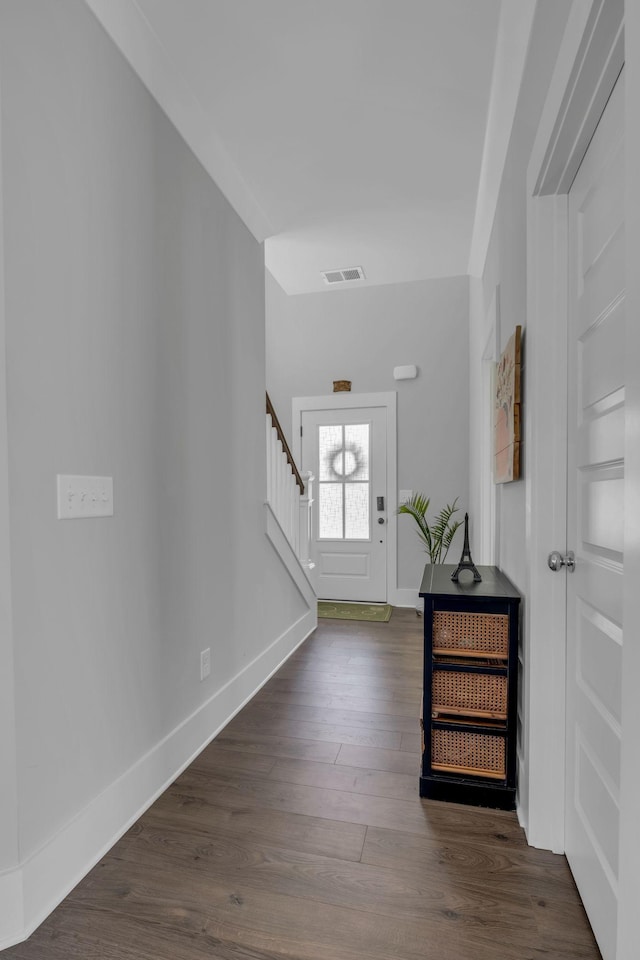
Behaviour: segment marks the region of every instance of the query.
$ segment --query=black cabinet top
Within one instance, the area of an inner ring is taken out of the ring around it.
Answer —
[[[473,581],[471,572],[465,571],[461,572],[458,583],[451,581],[451,576],[456,568],[456,564],[426,564],[424,573],[419,592],[421,596],[430,596],[487,599],[507,599],[520,600],[520,595],[509,579],[495,566],[477,566],[483,581],[478,583]]]

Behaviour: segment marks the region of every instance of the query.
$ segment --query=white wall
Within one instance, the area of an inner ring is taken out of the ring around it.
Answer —
[[[80,0],[5,0],[0,7],[8,447],[2,429],[4,411],[0,403],[0,528],[6,528],[3,459],[8,452],[13,645],[3,631],[0,647],[3,720],[14,696],[16,777],[10,773],[12,746],[2,729],[0,759],[18,785],[18,834],[4,838],[4,802],[11,823],[11,795],[1,801],[0,869],[10,865],[19,844],[26,929],[45,914],[147,802],[231,715],[303,636],[309,610],[265,538],[264,347],[264,265],[260,248]],[[55,514],[56,473],[113,475],[115,518],[60,523]],[[5,556],[0,552],[1,627],[10,624]],[[22,932],[0,901],[0,946]],[[210,646],[213,675],[199,683],[200,650]]]
[[[471,463],[471,503],[474,515],[479,515],[481,414],[487,399],[481,395],[482,356],[488,336],[487,319],[492,299],[498,286],[499,350],[503,349],[518,323],[523,326],[523,418],[533,414],[527,409],[526,347],[527,265],[526,236],[526,172],[531,149],[570,4],[565,0],[559,3],[539,5],[535,15],[529,52],[503,177],[493,229],[482,279],[472,278],[470,299]],[[523,480],[498,486],[499,540],[497,547],[501,566],[517,587],[524,590],[526,577],[525,534],[525,484]],[[527,469],[527,451],[524,442],[521,447],[521,477],[525,478]]]
[[[398,390],[398,489],[421,490],[429,495],[436,510],[459,495],[462,518],[468,501],[468,282],[466,277],[287,296],[268,272],[266,276],[267,386],[286,435],[291,436],[291,401],[294,396],[330,395],[334,379],[351,379],[353,393]],[[398,517],[398,588],[409,591],[418,590],[426,558],[409,517]],[[417,380],[394,381],[393,367],[413,363],[420,368]],[[457,533],[448,560],[457,563],[462,549],[462,532]]]
[[[523,327],[522,412],[522,437],[524,442],[527,421],[536,415],[535,402],[528,403],[527,382],[527,339],[533,332],[527,325],[527,168],[537,128],[571,3],[564,0],[557,3],[539,3],[534,17],[529,50],[501,187],[492,234],[482,278],[470,279],[470,473],[471,508],[474,515],[480,516],[482,414],[491,399],[482,392],[482,356],[487,342],[489,309],[497,290],[499,347],[500,352],[519,323]],[[527,523],[532,521],[527,513],[526,484],[528,463],[526,442],[521,443],[521,480],[497,486],[496,497],[498,539],[496,550],[499,565],[523,594],[523,608],[526,615],[528,560],[527,551]],[[526,618],[523,614],[519,703],[519,814],[525,826],[528,820],[529,774],[527,735],[528,638],[526,634]],[[545,389],[555,386],[546,378]]]

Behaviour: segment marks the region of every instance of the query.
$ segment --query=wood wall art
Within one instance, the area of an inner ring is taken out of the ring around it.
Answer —
[[[501,356],[497,366],[494,411],[494,483],[504,483],[520,479],[521,386],[521,326],[517,325]]]

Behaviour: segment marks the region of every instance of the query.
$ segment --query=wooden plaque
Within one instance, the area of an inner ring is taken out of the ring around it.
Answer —
[[[496,374],[496,386],[494,404],[494,483],[504,483],[519,479],[520,475],[521,409],[521,328],[518,324],[509,340],[498,362]]]

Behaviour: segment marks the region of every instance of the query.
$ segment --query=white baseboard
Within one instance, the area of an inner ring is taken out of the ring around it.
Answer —
[[[114,844],[281,666],[317,625],[316,598],[306,578],[298,585],[313,597],[309,609],[258,656],[97,797],[39,850],[13,870],[0,874],[0,951],[26,939]]]
[[[422,610],[423,606],[423,602],[419,595],[418,589],[400,588],[390,589],[388,602],[394,606],[417,608]]]
[[[23,910],[22,877],[19,868],[0,873],[0,951],[24,938],[17,935],[24,929]]]

